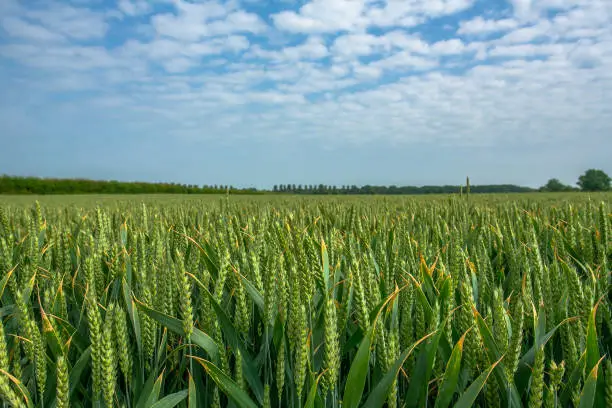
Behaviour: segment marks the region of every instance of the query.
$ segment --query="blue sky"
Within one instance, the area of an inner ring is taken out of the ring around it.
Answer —
[[[572,185],[583,171],[594,166],[612,174],[612,0],[262,0],[198,1],[175,0],[0,0],[0,173],[24,175],[175,182],[267,187],[280,183],[311,184],[460,184],[468,174],[474,184],[509,183],[537,186],[554,176]]]

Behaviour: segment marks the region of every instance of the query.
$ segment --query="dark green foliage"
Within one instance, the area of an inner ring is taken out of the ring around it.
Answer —
[[[548,180],[548,182],[544,186],[540,188],[540,191],[549,192],[565,192],[572,191],[576,190],[576,189],[570,186],[564,184],[554,177],[553,179]]]
[[[191,184],[134,182],[79,179],[60,179],[29,177],[4,176],[0,176],[0,194],[37,194],[41,195],[50,194],[226,194],[228,190],[232,194],[256,194],[257,190],[253,188],[240,189],[230,186],[215,185],[211,186],[200,186]]]
[[[201,186],[188,184],[131,182],[79,179],[59,179],[28,177],[5,176],[0,176],[0,194],[37,194],[41,195],[52,194],[228,194],[249,194],[278,193],[323,195],[370,195],[377,194],[400,195],[445,194],[455,194],[459,192],[461,187],[452,185],[436,186],[375,186],[367,185],[359,187],[354,185],[338,187],[321,184],[317,186],[288,185],[275,185],[271,191],[258,189],[252,187],[240,188],[224,185],[207,185]],[[469,187],[472,193],[521,193],[537,191],[527,187],[503,184],[505,185],[478,185]]]
[[[596,169],[589,169],[583,175],[579,177],[578,184],[583,191],[587,191],[591,192],[596,191],[609,191],[611,186],[611,182],[612,180],[604,171]]]

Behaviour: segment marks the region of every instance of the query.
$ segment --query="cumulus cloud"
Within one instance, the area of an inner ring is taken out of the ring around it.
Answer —
[[[533,18],[534,14],[533,0],[510,0],[514,10],[514,13],[518,18],[523,20]]]
[[[552,24],[546,20],[543,20],[534,25],[522,27],[514,30],[506,34],[501,40],[502,42],[511,43],[526,43],[536,41],[542,39],[543,37],[547,37],[551,34],[551,30]]]
[[[465,35],[475,35],[486,34],[510,30],[517,27],[518,23],[515,19],[505,19],[495,20],[485,19],[481,16],[478,16],[470,20],[461,21],[457,33]]]
[[[196,41],[205,37],[223,35],[241,32],[259,33],[265,30],[266,25],[258,15],[235,9],[231,3],[223,3],[211,1],[203,3],[191,3],[178,0],[174,3],[176,8],[175,13],[166,13],[158,14],[152,17],[152,24],[157,34],[185,41]]]
[[[415,0],[411,1],[391,0],[374,3],[366,12],[367,17],[373,26],[380,27],[411,27],[419,25],[429,20],[444,16],[451,15],[471,8],[474,4],[474,0]]]
[[[56,33],[70,37],[76,40],[87,40],[103,38],[106,34],[109,26],[105,14],[94,11],[84,7],[74,7],[68,4],[50,2],[46,8],[37,9],[35,8],[24,8],[24,16],[29,19]]]
[[[612,5],[608,0],[512,0],[481,16],[471,0],[315,0],[283,3],[273,13],[257,3],[218,0],[154,2],[123,0],[111,4],[97,3],[31,2],[10,0],[0,2],[0,66],[3,89],[15,96],[10,110],[26,109],[34,100],[49,113],[61,109],[110,115],[129,129],[150,126],[150,132],[184,138],[316,138],[341,144],[367,141],[437,143],[470,145],[504,143],[528,144],[569,140],[577,135],[587,139],[612,131]],[[0,100],[0,116],[9,104]],[[60,94],[62,103],[47,103]],[[135,19],[143,26],[133,30]]]
[[[45,45],[21,44],[10,44],[8,45],[0,45],[0,54],[6,58],[15,60],[27,66],[34,68],[71,71],[90,71],[98,69],[107,69],[130,66],[133,61],[116,58],[109,51],[103,47],[72,45],[60,45],[52,47]]]
[[[21,18],[9,16],[1,20],[0,24],[5,31],[12,37],[15,37],[21,39],[36,41],[59,41],[64,40],[65,37],[61,34],[48,29],[39,25],[30,23]]]
[[[410,35],[403,31],[397,30],[393,30],[381,35],[373,35],[365,33],[360,33],[341,35],[336,38],[332,47],[334,53],[337,58],[351,59],[351,58],[368,56],[372,54],[383,54],[401,50],[407,51],[418,54],[429,54],[431,46],[416,35]]]
[[[463,42],[459,39],[455,39],[445,40],[434,43],[431,48],[433,53],[441,55],[448,55],[459,54],[463,52],[466,48]]]
[[[383,73],[382,68],[370,65],[356,65],[353,70],[357,78],[370,78],[375,79],[380,77]]]
[[[145,0],[119,0],[118,5],[119,10],[125,14],[129,16],[136,16],[146,14],[151,10],[151,6],[149,2]]]
[[[519,44],[517,45],[502,45],[496,46],[490,50],[489,55],[495,57],[495,56],[516,57],[531,57],[540,56],[542,57],[556,55],[560,55],[564,52],[565,48],[562,44]]]
[[[290,11],[283,11],[272,16],[276,26],[280,29],[292,32],[313,33],[317,33],[343,31],[349,31],[358,27],[363,27],[366,21],[362,14],[365,8],[365,0],[314,0],[301,7],[298,12]]]
[[[323,58],[327,56],[329,52],[327,47],[320,37],[311,36],[307,40],[300,44],[293,46],[284,47],[282,50],[267,50],[260,47],[255,47],[249,55],[253,57],[281,61],[292,61],[315,60]]]
[[[283,11],[271,16],[278,29],[298,33],[328,33],[342,31],[357,31],[366,29],[370,27],[412,27],[420,24],[430,19],[459,12],[471,8],[475,0],[416,0],[412,1],[390,0],[380,2],[369,0],[311,0],[305,4],[297,11]]]

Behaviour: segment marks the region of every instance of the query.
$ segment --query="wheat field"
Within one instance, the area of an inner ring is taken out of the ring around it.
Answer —
[[[168,408],[175,407],[345,407],[515,407],[612,407],[612,317],[611,312],[612,196],[575,193],[477,196],[308,198],[284,197],[44,197],[0,198],[0,395],[3,407],[87,407]]]

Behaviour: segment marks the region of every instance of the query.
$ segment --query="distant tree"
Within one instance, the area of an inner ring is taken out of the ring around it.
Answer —
[[[610,185],[612,180],[606,173],[601,170],[595,169],[589,169],[583,175],[579,177],[578,184],[583,191],[610,191]]]
[[[158,194],[162,193],[183,194],[205,194],[226,192],[221,189],[229,186],[209,185],[199,186],[194,184],[164,183],[124,182],[114,180],[59,179],[28,177],[21,177],[0,175],[0,194],[118,194]],[[230,186],[232,193],[261,193],[254,189],[237,188]]]
[[[554,178],[548,181],[541,189],[542,191],[551,192],[561,192],[570,190],[570,187],[562,183],[558,180],[558,179]]]

